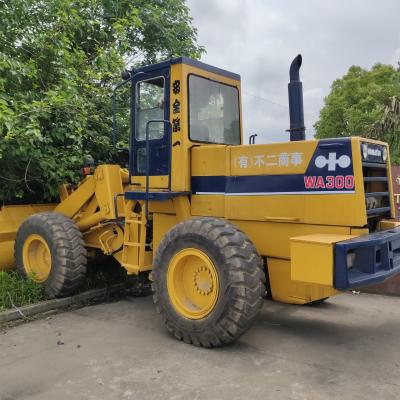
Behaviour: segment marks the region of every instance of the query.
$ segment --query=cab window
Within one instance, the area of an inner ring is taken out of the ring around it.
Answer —
[[[195,141],[220,144],[229,144],[231,145],[240,144],[240,124],[239,101],[238,88],[194,75],[189,75],[189,135],[191,140]]]
[[[164,81],[164,77],[159,77],[149,80],[138,82],[136,86],[136,99],[135,103],[136,115],[136,139],[139,141],[146,139],[146,125],[148,121],[158,119],[164,119],[164,104],[165,100]],[[149,125],[149,139],[161,139],[164,134],[164,125],[161,123],[154,123]]]

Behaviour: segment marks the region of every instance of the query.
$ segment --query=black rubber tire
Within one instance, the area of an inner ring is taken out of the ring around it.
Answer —
[[[262,260],[255,247],[245,234],[232,224],[224,220],[213,218],[201,217],[187,220],[175,226],[165,235],[157,249],[153,265],[152,279],[153,297],[157,310],[162,316],[168,330],[178,339],[190,344],[206,347],[217,347],[231,343],[241,336],[250,326],[263,304],[263,298],[265,291],[265,277]],[[179,251],[188,247],[197,248],[209,256],[217,270],[219,281],[219,296],[215,306],[207,316],[197,320],[187,318],[176,311],[170,300],[167,288],[167,271],[170,260]]]
[[[20,227],[17,233],[14,249],[17,270],[20,275],[26,278],[29,278],[23,264],[22,250],[25,241],[30,234],[40,234],[46,241],[50,250],[52,261],[50,274],[46,281],[42,283],[45,293],[48,298],[64,297],[75,293],[81,286],[85,278],[86,272],[87,255],[82,234],[71,219],[59,213],[53,212],[45,212],[32,215],[26,219]]]

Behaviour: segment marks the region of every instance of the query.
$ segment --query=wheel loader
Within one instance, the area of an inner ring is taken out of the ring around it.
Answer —
[[[3,269],[15,267],[21,275],[42,284],[48,298],[66,296],[78,291],[85,277],[87,257],[94,249],[115,258],[129,275],[147,275],[152,284],[154,302],[168,329],[176,338],[198,346],[215,347],[233,342],[250,327],[266,296],[280,302],[300,305],[321,301],[336,294],[382,281],[400,271],[400,225],[395,218],[388,144],[359,137],[346,137],[318,140],[305,140],[302,89],[299,72],[302,61],[300,54],[293,61],[290,68],[289,99],[290,141],[266,144],[245,144],[243,137],[239,75],[186,57],[177,58],[125,72],[123,81],[117,87],[128,85],[131,95],[131,130],[127,164],[85,165],[85,177],[77,186],[61,185],[58,204],[4,205],[0,213],[0,264]]]

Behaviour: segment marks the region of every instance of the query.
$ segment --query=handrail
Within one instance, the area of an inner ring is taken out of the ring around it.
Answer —
[[[168,191],[171,191],[171,155],[172,149],[171,145],[172,141],[172,124],[169,120],[163,119],[153,119],[146,122],[146,182],[145,203],[145,207],[146,225],[148,228],[148,211],[149,189],[150,162],[150,153],[149,132],[149,128],[150,124],[155,123],[161,123],[166,124],[170,127],[169,138],[169,147],[167,150],[169,154],[168,173]]]

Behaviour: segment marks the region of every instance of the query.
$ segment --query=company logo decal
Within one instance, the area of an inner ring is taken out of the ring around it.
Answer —
[[[339,175],[333,176],[332,174],[327,176],[304,176],[304,184],[306,189],[326,189],[330,190],[337,189],[342,190],[340,189],[353,190],[354,188],[354,175],[345,175],[347,176]]]
[[[368,147],[367,150],[367,155],[369,156],[382,157],[382,151],[380,149],[376,148],[374,148]]]
[[[342,155],[338,158],[337,159],[337,154],[334,152],[330,152],[327,159],[325,156],[321,155],[317,157],[316,156],[315,163],[316,167],[321,169],[326,167],[327,165],[328,167],[328,171],[336,171],[336,166],[338,166],[343,169],[349,167],[351,163],[351,159],[350,157],[346,155]]]

